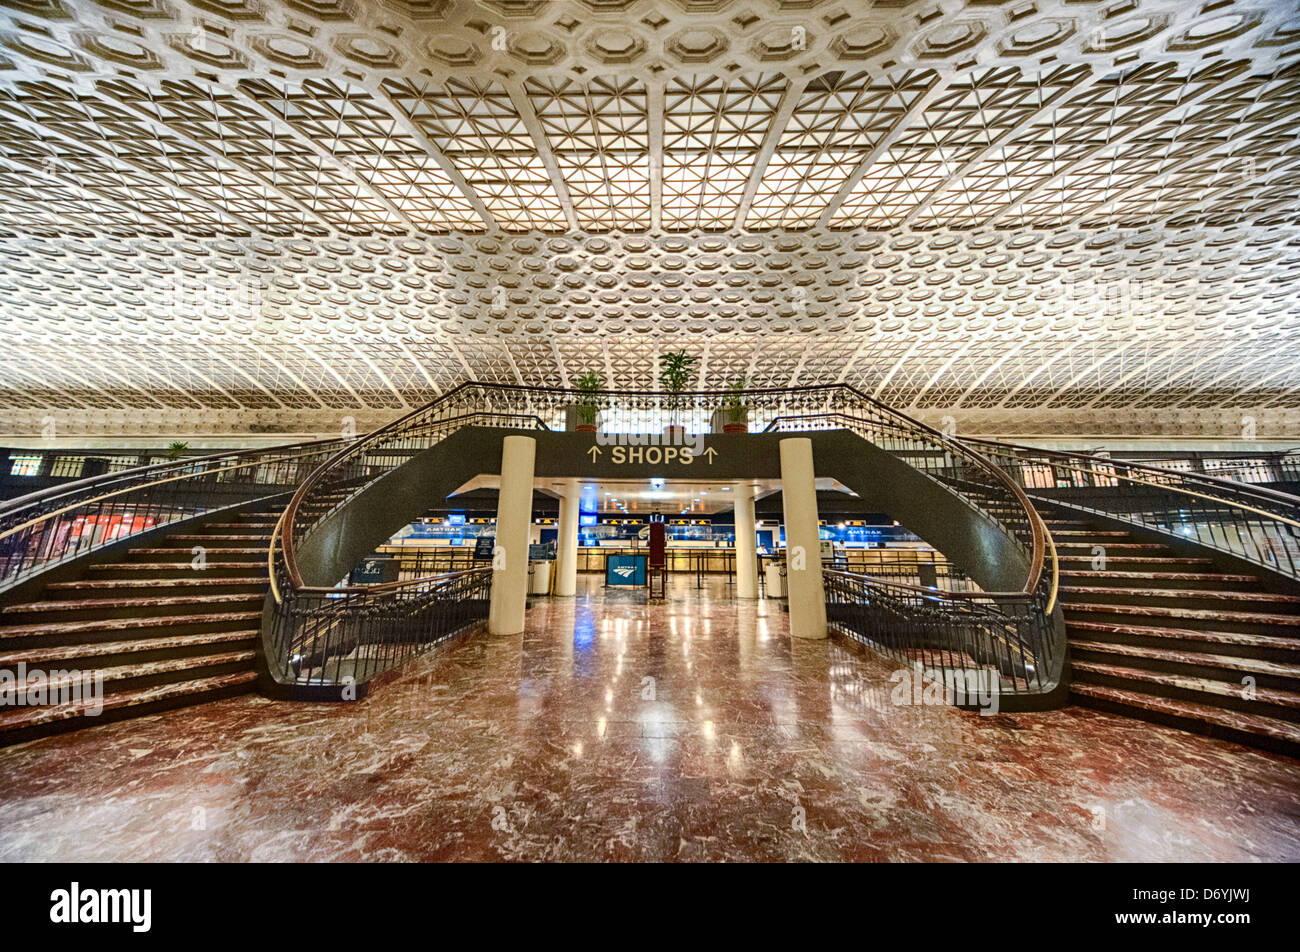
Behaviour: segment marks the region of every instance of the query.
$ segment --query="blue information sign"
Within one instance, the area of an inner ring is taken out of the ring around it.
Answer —
[[[606,585],[633,586],[644,586],[646,582],[646,556],[619,556],[611,555],[606,558]]]

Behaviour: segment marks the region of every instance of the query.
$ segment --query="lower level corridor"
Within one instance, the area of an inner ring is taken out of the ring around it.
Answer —
[[[1185,861],[1300,860],[1300,762],[1078,707],[1045,714],[983,716],[946,707],[894,703],[896,665],[842,638],[792,643],[779,601],[737,602],[724,582],[674,578],[666,605],[645,605],[643,593],[603,589],[597,576],[581,576],[577,599],[538,600],[521,638],[472,634],[435,649],[358,705],[287,704],[248,695],[0,750],[0,860],[140,861],[165,860],[1056,860]]]

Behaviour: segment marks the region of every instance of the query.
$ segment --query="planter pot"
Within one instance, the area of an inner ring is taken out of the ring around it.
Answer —
[[[724,433],[729,434],[737,434],[748,433],[748,424],[744,422],[729,422],[724,425]]]
[[[685,427],[678,425],[668,425],[663,428],[663,435],[671,441],[678,442],[683,442],[685,435]]]
[[[570,405],[565,408],[565,430],[569,432],[595,432],[598,427],[601,415],[598,409],[594,412],[592,407],[588,405]]]

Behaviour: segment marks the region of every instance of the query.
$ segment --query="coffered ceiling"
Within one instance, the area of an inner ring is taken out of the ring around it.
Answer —
[[[363,427],[382,422],[469,378],[560,386],[592,368],[618,386],[653,387],[656,354],[682,347],[700,356],[703,390],[746,376],[756,385],[849,382],[901,409],[972,432],[1020,434],[1236,435],[1248,418],[1261,438],[1300,435],[1300,7],[1295,2],[1120,0],[412,0],[0,0],[0,434],[38,433],[53,420],[68,433],[331,431],[347,416]]]

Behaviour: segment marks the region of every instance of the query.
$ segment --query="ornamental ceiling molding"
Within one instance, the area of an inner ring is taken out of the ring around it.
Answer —
[[[435,0],[381,3],[358,0],[9,0],[0,6],[0,431],[20,433],[29,413],[54,409],[89,421],[97,412],[216,413],[229,422],[271,414],[393,413],[419,404],[466,378],[559,385],[595,366],[616,386],[652,386],[656,353],[679,346],[700,354],[707,388],[747,375],[756,385],[849,382],[909,412],[985,413],[1008,433],[1082,425],[1124,409],[1155,430],[1246,405],[1293,432],[1300,388],[1294,361],[1300,287],[1300,34],[1294,3],[1024,2],[872,5],[854,0]]]

